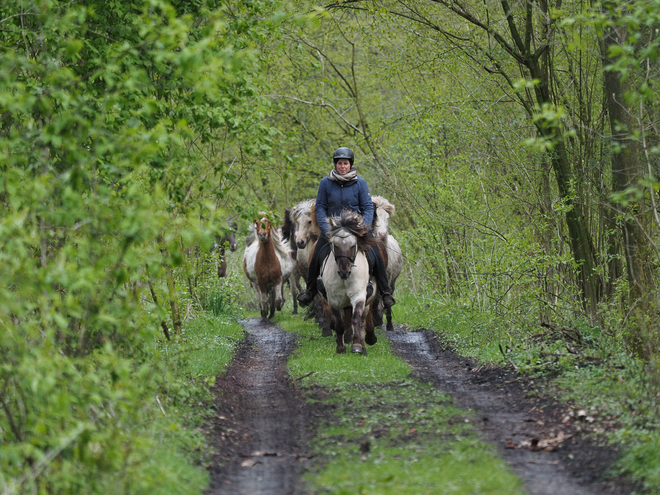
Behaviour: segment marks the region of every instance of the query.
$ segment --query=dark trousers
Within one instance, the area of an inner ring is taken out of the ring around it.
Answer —
[[[307,289],[315,295],[318,291],[316,281],[320,274],[321,263],[327,256],[330,252],[330,245],[325,236],[321,235],[314,249],[309,266],[306,281]],[[369,264],[369,270],[376,278],[381,293],[391,293],[392,291],[387,279],[386,267],[377,246],[374,246],[366,253]]]

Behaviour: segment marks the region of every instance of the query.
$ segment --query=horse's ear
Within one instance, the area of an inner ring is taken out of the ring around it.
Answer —
[[[330,227],[331,228],[336,228],[338,224],[335,217],[328,217],[327,220],[328,224]]]

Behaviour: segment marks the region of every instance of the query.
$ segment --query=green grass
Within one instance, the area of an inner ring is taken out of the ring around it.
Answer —
[[[328,405],[335,405],[332,415],[317,435],[316,453],[324,456],[325,462],[316,474],[307,476],[314,493],[352,494],[356,493],[377,494],[520,494],[521,483],[502,461],[498,459],[494,448],[478,440],[471,425],[472,416],[451,406],[448,398],[430,386],[408,380],[383,384],[345,384],[331,389],[335,398]]]
[[[501,328],[493,317],[475,311],[468,307],[458,307],[449,305],[440,300],[427,298],[423,296],[416,296],[413,292],[400,290],[396,295],[397,304],[392,308],[394,323],[405,323],[407,327],[414,329],[425,328],[436,332],[442,335],[444,341],[449,343],[463,356],[475,358],[482,362],[489,362],[500,363],[503,359],[499,349],[500,344],[505,345],[517,339],[509,330]]]
[[[148,444],[140,447],[141,457],[127,469],[139,471],[139,476],[127,472],[121,477],[113,478],[108,485],[107,493],[183,494],[203,493],[208,487],[209,474],[204,465],[211,453],[207,444],[208,440],[200,427],[208,416],[208,406],[212,403],[211,388],[218,374],[223,373],[230,362],[238,345],[244,338],[243,327],[229,314],[215,313],[211,310],[201,311],[185,322],[182,335],[174,337],[172,342],[161,342],[158,351],[161,358],[167,360],[167,378],[159,399],[159,411],[149,427]],[[124,480],[136,480],[127,485]]]
[[[362,383],[366,381],[373,383],[385,383],[390,381],[406,379],[410,371],[409,366],[392,354],[389,342],[383,335],[382,331],[377,331],[378,343],[373,346],[368,346],[368,355],[366,359],[361,355],[349,353],[336,355],[336,343],[334,337],[321,338],[321,331],[315,323],[303,321],[301,316],[293,319],[285,314],[278,313],[275,322],[286,330],[298,333],[298,346],[289,364],[290,373],[296,378],[313,372],[314,383],[325,385],[334,385],[338,383]]]
[[[195,318],[185,323],[183,331],[187,358],[181,372],[193,376],[202,376],[213,377],[224,370],[226,366],[232,359],[237,343],[243,340],[243,328],[234,318],[221,314],[216,316],[211,312],[202,312]]]
[[[327,413],[316,434],[313,447],[321,463],[306,478],[309,490],[314,493],[351,494],[514,494],[521,493],[521,483],[504,462],[498,458],[495,449],[479,440],[472,426],[472,415],[453,407],[449,398],[432,387],[411,378],[409,365],[394,356],[383,331],[378,331],[379,343],[370,347],[368,356],[336,354],[334,338],[322,338],[316,324],[279,313],[275,320],[281,327],[298,334],[298,348],[289,360],[289,372],[307,386],[308,400],[320,403]]]

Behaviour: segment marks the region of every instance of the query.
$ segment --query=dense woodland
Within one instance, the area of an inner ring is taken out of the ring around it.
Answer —
[[[418,296],[473,316],[505,348],[561,328],[635,362],[652,398],[660,382],[658,338],[659,144],[660,1],[632,0],[628,2],[421,0],[415,2],[351,0],[320,5],[304,1],[237,0],[107,1],[7,0],[0,7],[0,179],[0,489],[1,493],[103,491],[121,479],[137,493],[150,482],[129,460],[150,452],[149,418],[161,415],[160,401],[174,401],[167,350],[182,332],[182,319],[204,305],[203,275],[213,261],[212,242],[228,230],[227,217],[238,221],[240,238],[256,211],[271,210],[279,215],[298,201],[314,198],[319,179],[330,171],[332,149],[344,145],[355,149],[357,169],[376,193],[396,204],[393,230],[403,248],[407,283]]]

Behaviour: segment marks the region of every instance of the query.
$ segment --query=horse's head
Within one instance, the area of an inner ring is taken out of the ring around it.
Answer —
[[[315,202],[314,200],[306,200],[295,205],[291,210],[291,215],[292,219],[295,224],[295,241],[298,249],[304,249],[308,243],[314,242],[318,237],[320,233],[318,226],[313,222],[312,215],[312,208]]]
[[[267,242],[270,238],[271,231],[272,227],[267,217],[262,217],[261,219],[255,220],[256,233],[258,238],[261,242]]]
[[[357,240],[355,236],[343,228],[332,238],[331,242],[333,255],[334,255],[338,270],[338,274],[341,279],[345,280],[349,278],[356,258],[358,253],[358,249]]]
[[[375,236],[385,240],[389,232],[389,220],[395,211],[395,207],[384,198],[380,196],[373,196],[372,200],[374,207],[374,213],[372,227],[373,232]]]
[[[229,247],[232,252],[237,250],[237,246],[235,234],[237,227],[236,223],[232,221],[228,221],[228,226],[222,231],[222,234],[216,234],[213,249],[221,249],[224,254],[225,247]]]
[[[344,209],[339,216],[334,216],[328,219],[329,229],[329,239],[336,262],[338,266],[338,273],[340,277],[345,280],[351,275],[351,271],[358,253],[359,252],[364,252],[369,249],[375,244],[375,240],[368,236],[368,228],[360,214],[347,209]]]

